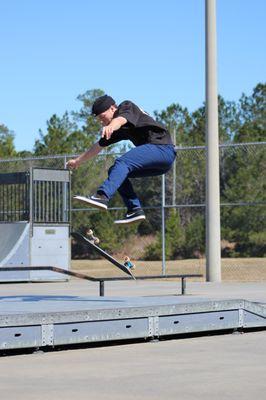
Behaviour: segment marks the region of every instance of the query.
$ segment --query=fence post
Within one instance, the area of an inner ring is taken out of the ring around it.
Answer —
[[[64,193],[63,198],[63,221],[67,221],[68,217],[68,207],[67,190],[67,186],[66,182],[64,182],[63,189]],[[64,165],[64,169],[68,168],[67,167],[67,158],[65,154],[63,159]]]
[[[174,207],[176,204],[176,157],[173,164],[173,172],[172,189],[172,204]],[[173,142],[175,149],[176,147],[176,129],[174,126],[173,133]],[[177,210],[176,207],[173,208],[175,215]]]
[[[165,175],[162,175],[162,190],[161,209],[162,227],[162,275],[165,275],[166,273],[165,251]]]

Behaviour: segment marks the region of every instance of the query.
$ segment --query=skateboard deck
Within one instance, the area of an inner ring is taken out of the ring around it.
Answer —
[[[90,240],[90,239],[77,232],[71,232],[71,236],[76,240],[90,247],[90,248],[109,261],[114,265],[125,273],[130,276],[135,280],[136,279],[130,270],[121,263],[114,258],[105,251],[95,244],[95,238]]]

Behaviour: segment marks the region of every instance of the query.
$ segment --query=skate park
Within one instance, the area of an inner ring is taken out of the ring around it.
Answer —
[[[22,172],[1,174],[1,200],[8,194],[6,201],[2,202],[2,220],[9,215],[9,221],[4,220],[1,224],[1,237],[6,242],[1,248],[1,271],[0,319],[1,354],[5,363],[1,373],[5,380],[4,393],[11,384],[13,367],[19,368],[16,378],[17,385],[11,392],[23,397],[15,388],[23,385],[24,377],[35,377],[40,387],[45,387],[49,396],[55,396],[53,390],[60,390],[66,398],[78,396],[75,381],[79,380],[80,398],[84,398],[89,382],[92,398],[119,398],[118,381],[113,377],[117,376],[124,381],[123,393],[128,392],[129,398],[160,398],[179,394],[181,384],[197,398],[199,389],[205,392],[228,398],[233,391],[245,398],[250,395],[249,379],[265,382],[261,371],[265,346],[265,282],[206,282],[200,277],[193,279],[187,276],[183,282],[182,277],[169,279],[135,280],[121,271],[109,261],[110,268],[115,271],[110,280],[104,275],[99,276],[79,273],[70,269],[71,176],[66,169],[37,168]],[[191,388],[191,374],[203,380],[207,370],[212,383],[203,388],[198,380]],[[32,398],[40,396],[37,387],[30,390]],[[99,383],[99,375],[108,385],[108,389],[103,388]],[[253,391],[261,393],[264,384],[259,383]],[[249,378],[236,388],[236,379]],[[67,369],[70,364],[77,369],[73,374]],[[132,390],[132,382],[135,378],[139,385]],[[228,371],[222,367],[224,362],[231,367]],[[134,275],[141,275],[142,269],[138,268]],[[24,357],[32,357],[26,366]],[[128,365],[127,369],[121,372],[121,365]],[[54,377],[51,382],[51,369]],[[150,386],[151,378],[155,384]]]
[[[94,122],[82,120],[76,132],[64,128],[74,120],[70,112],[62,118],[55,115],[47,124],[47,132],[39,126],[39,141],[33,151],[9,154],[0,147],[0,382],[2,397],[8,400],[96,399],[103,400],[241,399],[262,398],[266,388],[265,379],[266,273],[264,231],[265,201],[263,180],[266,143],[262,136],[255,136],[263,121],[255,118],[256,125],[242,123],[239,127],[230,113],[240,97],[247,118],[239,114],[246,121],[253,118],[251,105],[260,99],[262,92],[241,98],[236,88],[249,94],[247,74],[256,84],[260,78],[255,60],[259,25],[263,29],[258,12],[260,0],[243,5],[237,0],[234,4],[209,0],[205,1],[206,35],[206,102],[193,113],[196,107],[191,102],[194,92],[205,91],[197,84],[197,73],[204,81],[200,61],[203,55],[195,54],[194,42],[202,43],[204,39],[194,18],[203,20],[204,1],[199,9],[196,1],[175,4],[117,3],[111,12],[111,4],[88,5],[84,2],[64,4],[64,9],[49,1],[41,7],[27,4],[9,11],[14,33],[18,34],[15,15],[19,13],[29,33],[35,20],[39,25],[33,33],[43,57],[37,52],[27,53],[25,46],[30,40],[21,29],[16,38],[20,48],[17,53],[23,60],[30,59],[35,70],[18,71],[12,66],[5,75],[7,82],[10,74],[23,96],[20,107],[27,106],[33,116],[37,111],[29,105],[29,96],[43,111],[42,118],[59,111],[53,101],[64,106],[68,94],[57,87],[61,80],[68,91],[75,74],[75,94],[94,86],[95,63],[101,76],[99,80],[108,94],[124,98],[130,96],[145,108],[153,98],[152,112],[167,123],[176,142],[177,158],[173,170],[156,180],[143,179],[143,185],[134,182],[148,220],[134,230],[126,228],[128,236],[112,224],[125,213],[120,198],[114,200],[106,214],[75,202],[73,196],[92,194],[94,189],[104,178],[114,158],[119,157],[122,146],[101,155],[77,172],[67,169],[67,161],[80,154],[89,141],[86,136],[96,134]],[[220,38],[219,127],[218,131],[214,14],[215,2],[218,7],[218,26]],[[50,38],[49,52],[45,54],[45,36],[38,37],[44,21]],[[63,136],[73,134],[77,143],[69,151]],[[16,94],[8,90],[14,101],[12,120],[22,123],[15,105]],[[72,38],[82,45],[83,60],[73,51]],[[74,112],[87,117],[90,97],[84,96],[83,110]],[[43,102],[31,92],[30,80],[34,80]],[[174,91],[174,102],[183,106],[176,109],[164,95]],[[69,9],[73,10],[68,25],[69,37],[63,26]],[[109,26],[112,54],[103,34]],[[86,68],[86,78],[82,83],[77,80],[77,69],[82,80],[82,63]],[[24,77],[29,87],[22,89],[15,76]],[[252,244],[239,250],[243,236]],[[146,59],[152,54],[152,68],[146,70]],[[20,130],[7,119],[6,123],[20,136]],[[124,50],[125,56],[113,58],[117,49]],[[47,92],[35,79],[39,75],[47,87]],[[62,38],[60,51],[60,39],[54,25],[60,25]],[[137,94],[134,99],[129,86],[133,81]],[[124,256],[135,264],[133,269],[128,269]],[[52,90],[47,79],[49,74],[55,77]],[[182,81],[186,82],[186,97],[182,98]],[[151,87],[141,80],[141,74],[153,83]],[[230,132],[230,117],[238,128]],[[121,71],[128,61],[134,68]],[[45,111],[45,96],[52,107]],[[150,248],[149,257],[144,255],[144,247]],[[58,56],[62,65],[57,76]],[[94,50],[94,39],[102,54]],[[178,36],[174,30],[175,24],[180,26]],[[243,21],[244,10],[251,15]],[[173,246],[181,248],[180,252],[171,251]],[[72,70],[68,77],[64,74],[70,66]],[[123,93],[119,94],[119,83],[123,85]],[[156,11],[161,10],[160,18],[156,20]],[[47,71],[37,66],[40,60]],[[35,135],[29,125],[27,134]],[[142,46],[147,50],[142,59]],[[230,48],[230,61],[225,57]],[[187,46],[184,54],[181,41]],[[242,58],[243,49],[249,57]],[[241,73],[248,67],[246,77]],[[61,137],[57,143],[54,133]],[[25,113],[24,120],[32,118]],[[181,23],[186,20],[187,30]],[[206,135],[202,142],[202,129]],[[187,125],[182,119],[188,116]],[[231,99],[233,107],[227,107]],[[192,136],[186,141],[186,133]]]
[[[22,282],[54,282],[67,280],[69,275],[87,281],[99,283],[99,297],[81,296],[49,296],[40,294],[36,296],[29,294],[1,297],[0,330],[1,350],[28,348],[36,349],[77,344],[137,339],[152,340],[184,334],[260,328],[265,328],[266,307],[263,301],[252,301],[246,298],[214,299],[188,295],[186,287],[190,278],[203,278],[197,274],[145,276],[134,275],[101,249],[99,253],[123,272],[124,276],[98,278],[70,271],[71,252],[70,245],[71,235],[77,241],[82,240],[91,247],[99,250],[98,246],[77,233],[71,233],[70,223],[71,219],[71,173],[67,170],[62,170],[33,168],[29,171],[0,175],[0,180],[4,217],[1,226],[2,237],[0,277],[1,283]],[[108,293],[110,281],[119,283],[127,281],[129,289],[141,280],[160,279],[181,279],[181,291],[177,294],[177,287],[172,296],[137,296],[121,297],[105,296],[104,285],[108,283]]]

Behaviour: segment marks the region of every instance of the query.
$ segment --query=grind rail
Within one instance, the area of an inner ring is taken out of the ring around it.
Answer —
[[[99,282],[99,296],[104,296],[105,287],[104,285],[106,281],[114,281],[133,280],[129,277],[101,277],[99,278],[90,276],[82,273],[66,270],[62,268],[50,266],[40,266],[42,267],[36,266],[22,267],[16,266],[18,267],[1,267],[0,272],[27,271],[51,271],[62,274],[75,277],[77,278],[94,282]],[[135,276],[135,280],[159,279],[163,279],[180,278],[181,280],[181,295],[186,295],[186,278],[201,278],[204,276],[201,274],[169,274],[167,275],[157,275]]]

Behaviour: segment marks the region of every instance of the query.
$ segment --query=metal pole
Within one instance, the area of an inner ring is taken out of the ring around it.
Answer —
[[[186,277],[182,277],[181,280],[181,291],[182,295],[185,295],[186,293]]]
[[[34,200],[33,196],[34,178],[34,169],[31,165],[30,168],[30,172],[29,179],[30,181],[28,189],[26,186],[26,190],[29,190],[29,195],[27,192],[26,196],[29,196],[29,204],[26,205],[27,208],[29,205],[29,214],[30,232],[30,236],[33,237],[33,227],[34,223],[33,214],[33,204]]]
[[[164,275],[166,274],[166,270],[165,251],[165,175],[162,175],[162,195],[161,208],[162,226],[162,275]]]
[[[68,210],[67,209],[67,184],[68,183],[64,182],[63,187],[63,222],[67,222],[68,221],[67,214]],[[67,167],[67,158],[65,155],[64,160],[64,169],[68,168]]]
[[[99,296],[103,297],[104,295],[104,280],[100,280],[99,283]]]
[[[175,206],[176,204],[176,158],[173,164],[173,181],[172,185],[173,185],[172,201],[172,205]],[[173,132],[173,143],[176,148],[176,127],[174,127]],[[177,209],[175,207],[174,209],[174,213],[176,213]]]
[[[219,141],[218,118],[217,76],[216,55],[216,0],[205,0],[206,8],[206,15],[205,19],[206,29],[206,154],[206,245],[206,280],[212,282],[221,282],[221,260],[220,237],[220,190],[219,167]]]

